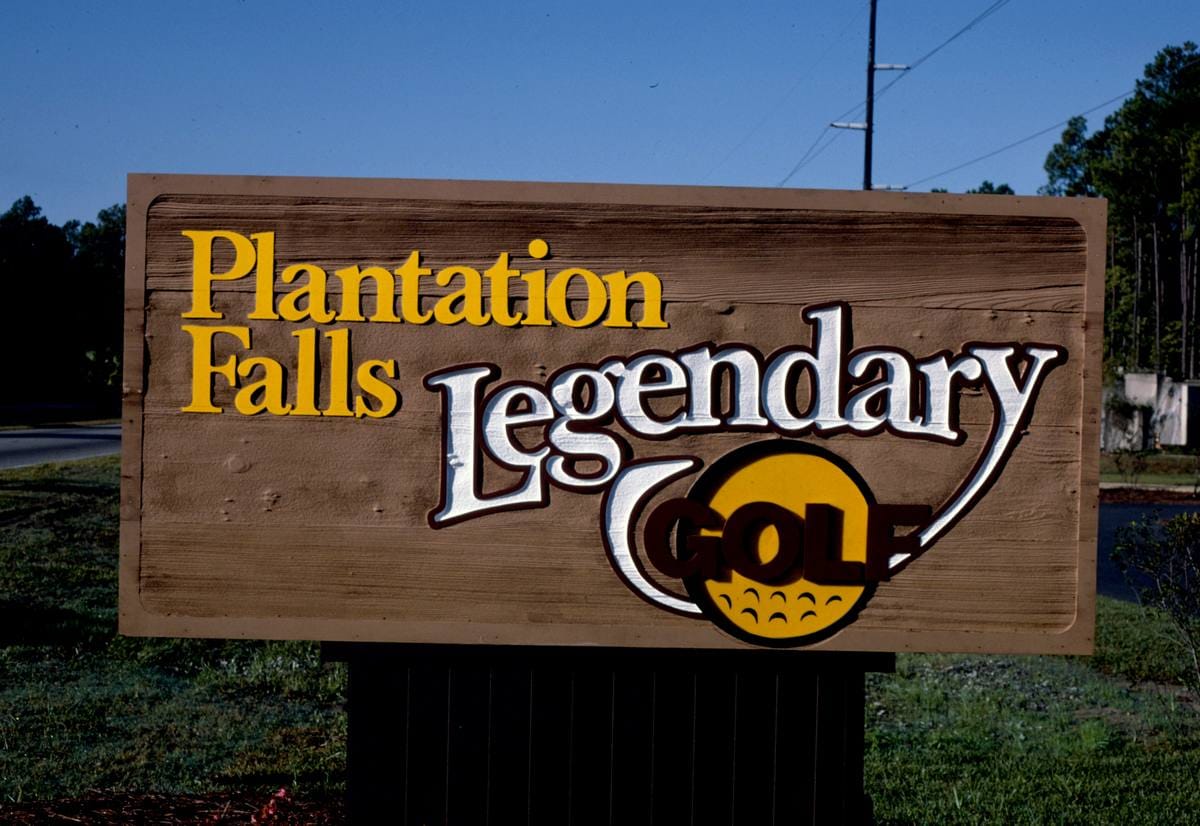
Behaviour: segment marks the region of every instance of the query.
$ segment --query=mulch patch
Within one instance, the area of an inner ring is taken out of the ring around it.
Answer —
[[[14,824],[203,824],[258,824],[274,826],[323,826],[346,823],[345,805],[341,800],[298,800],[282,789],[273,794],[241,792],[195,796],[129,793],[125,794],[97,793],[78,798],[16,803],[0,803],[0,822]]]
[[[1100,490],[1100,502],[1106,504],[1126,504],[1149,505],[1159,504],[1168,505],[1200,505],[1200,497],[1188,491],[1177,491],[1141,488],[1109,488]]]

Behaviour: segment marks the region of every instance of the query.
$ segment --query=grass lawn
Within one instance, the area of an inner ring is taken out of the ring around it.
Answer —
[[[285,785],[311,796],[339,793],[345,781],[344,666],[321,664],[316,643],[139,639],[116,636],[118,497],[118,460],[113,458],[0,472],[0,756],[0,802],[80,795],[92,789],[200,793],[214,790],[260,788],[265,792]]]
[[[867,701],[866,781],[880,823],[1070,823],[1179,824],[1200,822],[1200,709],[1173,683],[1133,683],[1119,671],[1105,674],[1096,667],[1126,669],[1132,675],[1168,678],[1180,669],[1175,659],[1159,664],[1166,651],[1132,651],[1091,660],[1076,658],[925,655],[901,655],[895,676],[873,675]],[[1122,622],[1125,615],[1139,610],[1103,599],[1100,620]],[[1126,632],[1139,633],[1145,625],[1140,619],[1124,627]],[[1114,641],[1123,649],[1133,638]]]
[[[318,798],[342,792],[345,768],[345,668],[320,663],[316,644],[127,639],[115,636],[118,466],[115,458],[0,473],[0,820],[5,802],[75,796],[94,790],[201,794],[220,790],[269,792],[285,784],[297,795]],[[901,655],[895,675],[871,675],[867,704],[867,783],[880,823],[1200,823],[1200,708],[1181,688],[1184,660],[1163,619],[1126,604],[1101,599],[1096,658]]]

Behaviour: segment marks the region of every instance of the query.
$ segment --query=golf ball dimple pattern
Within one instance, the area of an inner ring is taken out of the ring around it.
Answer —
[[[821,456],[807,453],[781,453],[757,458],[731,474],[714,492],[708,504],[726,519],[740,506],[753,502],[772,502],[802,517],[808,504],[829,504],[842,511],[843,560],[866,562],[868,500],[861,489],[839,466]],[[737,628],[751,636],[775,640],[796,639],[823,631],[845,618],[867,594],[865,585],[824,585],[799,577],[786,582],[762,583],[730,570],[723,578],[706,580],[703,585],[714,606]],[[764,529],[757,542],[760,560],[769,561],[778,551],[778,537],[773,528]]]

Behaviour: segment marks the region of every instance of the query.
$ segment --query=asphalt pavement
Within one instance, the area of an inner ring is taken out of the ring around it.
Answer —
[[[1136,600],[1134,592],[1111,558],[1118,529],[1132,522],[1150,518],[1167,519],[1181,513],[1198,511],[1200,507],[1193,505],[1166,504],[1160,505],[1120,504],[1101,504],[1099,511],[1097,567],[1097,590],[1099,594],[1128,601]]]
[[[54,462],[61,462],[117,454],[120,450],[120,423],[106,424],[85,424],[0,430],[0,468],[16,468]]]

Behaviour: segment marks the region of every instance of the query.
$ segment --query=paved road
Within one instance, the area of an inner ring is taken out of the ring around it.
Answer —
[[[1101,504],[1099,513],[1097,589],[1100,594],[1133,602],[1135,596],[1110,556],[1115,543],[1115,533],[1119,527],[1151,515],[1158,511],[1160,518],[1166,519],[1180,513],[1200,510],[1200,506],[1190,505],[1133,505]]]
[[[0,430],[0,468],[15,468],[51,462],[60,462],[116,454],[120,449],[120,424],[100,424],[96,425],[75,425],[22,429]]]

